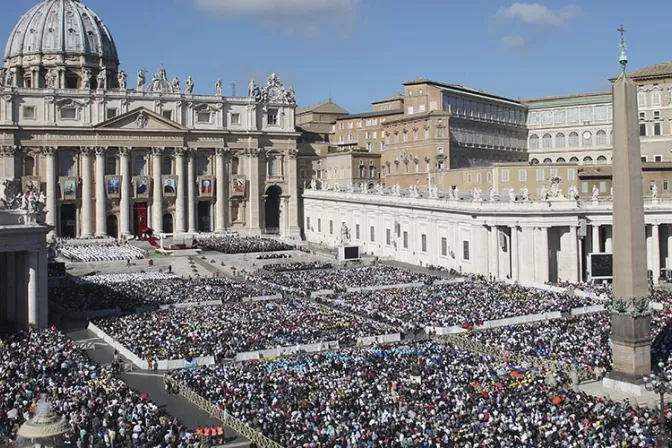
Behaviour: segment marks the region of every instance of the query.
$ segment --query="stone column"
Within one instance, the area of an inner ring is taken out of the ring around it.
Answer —
[[[595,224],[591,224],[592,230],[592,253],[599,253],[600,251],[600,226]]]
[[[511,229],[511,237],[510,241],[511,253],[511,279],[514,281],[519,281],[519,266],[518,227],[513,225],[510,229]]]
[[[536,261],[535,266],[535,282],[540,283],[546,283],[549,279],[549,261],[548,238],[548,229],[545,227],[541,227],[534,230],[534,235],[535,257]]]
[[[613,253],[612,239],[613,233],[613,226],[607,226],[609,225],[605,226],[605,237],[604,252],[607,253]]]
[[[667,227],[667,243],[666,245],[667,247],[666,268],[671,269],[672,269],[672,224],[669,224],[665,227]]]
[[[163,215],[162,190],[161,179],[161,172],[162,158],[164,147],[152,147],[152,188],[153,194],[151,227],[155,233],[162,233],[163,231],[162,223]]]
[[[264,193],[260,191],[260,181],[259,158],[260,150],[257,148],[252,148],[247,151],[246,157],[248,162],[248,167],[247,171],[248,175],[249,189],[248,204],[249,202],[247,222],[248,234],[251,236],[256,236],[261,234],[260,220],[261,214],[261,195]]]
[[[118,149],[119,158],[121,183],[120,196],[120,232],[122,236],[127,237],[131,236],[130,225],[131,217],[130,219],[131,187],[132,178],[130,168],[130,147],[122,147]]]
[[[38,299],[39,295],[39,287],[38,278],[39,266],[38,253],[35,251],[29,251],[25,268],[28,273],[28,324],[39,327],[39,303]]]
[[[37,252],[39,269],[38,278],[38,324],[39,328],[46,328],[48,324],[48,252],[47,249]]]
[[[95,150],[95,198],[96,221],[95,226],[96,229],[95,236],[107,236],[106,215],[105,166],[105,158],[106,148],[98,147]]]
[[[494,279],[499,279],[499,235],[498,226],[490,225],[489,246],[489,270],[491,274]]]
[[[578,247],[577,228],[571,224],[569,227],[569,238],[568,257],[568,261],[570,265],[570,269],[569,276],[566,280],[570,282],[578,282],[579,278],[579,260]]]
[[[16,282],[14,286],[15,306],[15,320],[17,328],[22,329],[27,329],[29,321],[28,318],[28,285],[29,281],[28,256],[28,252],[24,251],[17,252],[14,252],[15,268],[14,270]]]
[[[3,293],[4,298],[7,300],[7,306],[6,311],[8,320],[16,322],[17,316],[17,300],[16,293],[17,289],[16,276],[16,252],[7,252],[5,255],[5,269],[3,273],[6,280],[5,287]]]
[[[651,268],[653,277],[652,277],[654,284],[658,284],[660,277],[660,243],[659,228],[659,224],[651,224]]]
[[[288,160],[288,169],[284,174],[289,186],[289,190],[287,193],[289,196],[288,207],[285,207],[284,213],[287,215],[288,225],[288,234],[283,236],[289,237],[295,239],[301,239],[301,226],[299,223],[299,193],[297,163],[298,149],[292,149],[286,159]],[[292,113],[289,118],[293,117]]]
[[[215,228],[215,232],[220,233],[226,231],[226,206],[228,202],[228,198],[226,198],[226,183],[228,182],[228,178],[226,170],[226,156],[228,149],[226,148],[216,148],[216,181]]]
[[[92,148],[88,147],[82,147],[80,151],[80,156],[81,160],[80,167],[80,177],[82,181],[81,198],[81,229],[80,236],[85,238],[93,236],[92,217],[92,200],[93,196],[92,185],[92,179],[91,154]]]
[[[197,211],[195,203],[196,187],[195,169],[196,159],[195,151],[190,151],[188,155],[187,164],[187,184],[188,210],[187,214],[188,230],[189,233],[197,233],[197,225],[196,221],[197,217]]]
[[[56,147],[43,147],[41,153],[46,161],[46,174],[45,178],[46,188],[46,211],[45,222],[49,225],[55,227],[53,232],[57,233],[58,207],[57,169],[55,160],[57,149]]]
[[[519,256],[519,281],[534,283],[535,281],[535,268],[537,261],[538,248],[536,247],[535,234],[535,227],[522,226],[521,229],[521,233],[519,241],[520,245]]]
[[[186,230],[185,224],[186,190],[184,187],[185,183],[184,155],[188,148],[177,147],[179,148],[174,148],[174,153],[176,168],[176,177],[177,175],[176,189],[175,216],[176,225],[175,230],[176,233],[184,233]]]

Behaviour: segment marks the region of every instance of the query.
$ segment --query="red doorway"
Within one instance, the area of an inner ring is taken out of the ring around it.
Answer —
[[[148,205],[145,201],[141,203],[135,203],[133,207],[134,219],[134,233],[137,237],[141,236],[143,230],[147,229],[148,225]]]

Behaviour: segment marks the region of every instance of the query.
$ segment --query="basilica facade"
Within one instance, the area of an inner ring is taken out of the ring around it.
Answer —
[[[213,232],[235,231],[250,235],[269,233],[291,238],[299,238],[297,168],[297,137],[294,120],[296,104],[293,86],[286,89],[274,73],[258,85],[252,80],[242,96],[224,96],[221,81],[212,86],[212,95],[194,94],[194,79],[171,79],[163,66],[150,79],[142,69],[132,78],[121,67],[112,35],[96,14],[79,0],[42,0],[20,19],[8,40],[0,76],[0,173],[6,190],[11,183],[22,191],[35,190],[46,195],[46,223],[54,227],[56,234],[63,237],[124,236],[138,235],[149,227],[158,233]]]

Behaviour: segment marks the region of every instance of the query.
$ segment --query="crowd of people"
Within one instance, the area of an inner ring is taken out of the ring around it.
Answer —
[[[174,374],[175,378],[234,416],[287,448],[310,447],[428,447],[500,447],[504,448],[547,447],[654,447],[658,412],[586,395],[567,386],[567,379],[560,373],[551,374],[430,342],[417,345],[404,344],[355,350],[351,349],[262,362],[257,361],[184,370]]]
[[[299,300],[281,300],[276,302],[264,301],[234,302],[221,306],[160,310],[155,312],[104,319],[96,322],[98,327],[141,358],[166,359],[186,359],[213,355],[219,361],[235,357],[237,353],[320,342],[337,341],[343,345],[355,343],[358,337],[387,334],[393,332],[387,326]]]
[[[344,268],[328,270],[281,272],[270,275],[252,275],[247,277],[250,281],[268,286],[276,285],[293,292],[300,293],[319,290],[331,290],[344,291],[349,288],[367,287],[385,285],[394,285],[430,281],[436,278],[429,275],[385,265],[367,266],[351,268]]]
[[[518,353],[555,360],[562,364],[598,368],[608,371],[612,369],[612,355],[610,334],[611,330],[611,319],[609,313],[595,313],[569,318],[557,319],[519,325],[502,327],[468,333],[464,337],[495,347],[506,353]],[[653,339],[652,350],[655,365],[660,360],[666,362],[672,348],[672,332],[668,325],[672,322],[672,313],[668,310],[662,311],[654,311],[652,316],[651,335]]]
[[[166,280],[179,278],[177,274],[161,271],[157,271],[153,272],[125,273],[98,274],[88,275],[78,277],[72,277],[72,279],[75,283],[82,284],[97,284],[108,285],[122,283],[134,283],[155,280]]]
[[[295,246],[278,240],[266,238],[254,237],[228,236],[224,235],[222,236],[209,236],[205,238],[199,238],[194,241],[194,246],[206,250],[216,251],[228,254],[246,253],[267,252],[294,250]]]
[[[316,261],[312,261],[308,262],[279,263],[277,263],[264,265],[263,268],[266,271],[278,273],[281,272],[287,272],[304,271],[326,269],[333,269],[333,264],[328,262]]]
[[[486,321],[526,315],[557,311],[563,312],[589,304],[590,300],[566,294],[527,288],[517,285],[480,280],[412,288],[351,292],[320,297],[320,300],[334,307],[345,310],[393,325],[411,322],[416,325],[440,327],[463,326],[468,328]]]
[[[132,312],[141,307],[220,300],[224,302],[234,301],[249,297],[258,297],[268,295],[266,291],[249,284],[241,283],[222,277],[217,278],[197,279],[170,278],[168,273],[164,278],[147,279],[155,274],[136,274],[118,274],[110,276],[93,276],[80,278],[78,283],[61,284],[49,290],[49,299],[63,310],[70,311],[92,311],[112,309],[119,309],[123,312]],[[118,281],[123,278],[127,281]]]
[[[73,262],[92,262],[137,260],[146,258],[147,254],[143,249],[126,243],[108,242],[103,243],[98,243],[75,245],[57,245],[57,254]]]
[[[38,402],[44,398],[50,402],[54,413],[65,418],[72,430],[64,436],[66,445],[78,448],[128,446],[173,446],[195,439],[180,422],[168,415],[148,399],[148,395],[133,391],[121,380],[113,376],[109,368],[99,366],[90,361],[72,342],[55,329],[49,329],[0,337],[0,438],[15,439],[18,428],[35,414]]]

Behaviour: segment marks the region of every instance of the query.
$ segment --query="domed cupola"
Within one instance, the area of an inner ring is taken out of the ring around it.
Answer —
[[[4,61],[4,68],[12,72],[13,85],[18,87],[49,88],[96,88],[100,71],[106,79],[106,87],[116,87],[119,62],[116,48],[111,33],[96,14],[79,0],[43,0],[31,9],[21,18],[10,36],[6,46]]]

